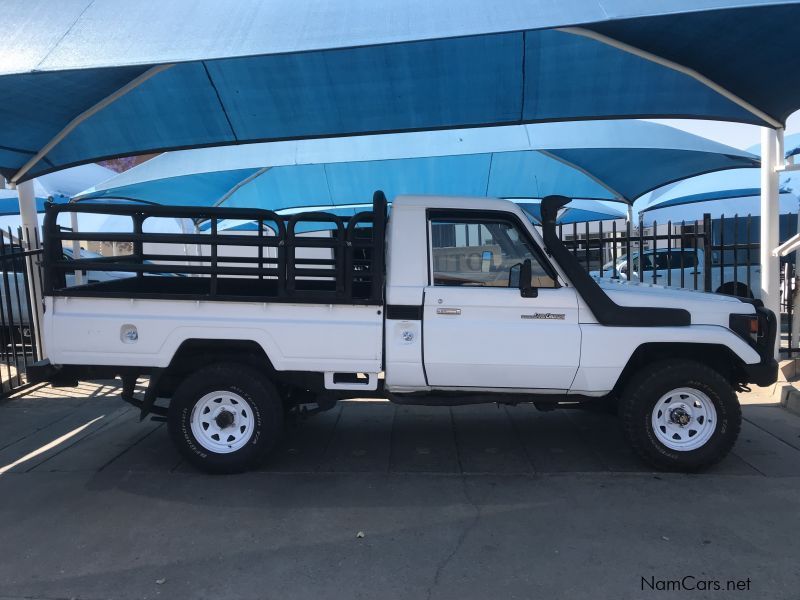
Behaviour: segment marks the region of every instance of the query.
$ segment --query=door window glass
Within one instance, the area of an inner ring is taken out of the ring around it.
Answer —
[[[656,270],[666,270],[670,268],[670,263],[669,261],[670,257],[668,253],[664,252],[656,253],[655,259],[656,263]]]
[[[461,222],[448,219],[432,219],[431,224],[431,238],[434,285],[445,286],[508,287],[511,267],[527,259],[531,259],[532,273],[531,286],[539,288],[550,288],[557,287],[556,281],[543,266],[538,253],[527,238],[510,222],[494,220]]]

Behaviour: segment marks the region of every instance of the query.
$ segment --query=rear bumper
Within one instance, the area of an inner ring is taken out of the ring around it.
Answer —
[[[74,387],[78,385],[78,379],[75,374],[57,367],[50,363],[49,359],[45,359],[34,363],[26,367],[26,377],[28,382],[33,384],[46,382],[51,384],[56,387]]]
[[[113,379],[119,376],[131,375],[136,376],[147,373],[149,370],[145,368],[96,365],[53,365],[48,358],[37,362],[26,367],[26,375],[28,383],[41,383],[46,382],[56,387],[76,387],[79,381],[88,381],[106,379]]]

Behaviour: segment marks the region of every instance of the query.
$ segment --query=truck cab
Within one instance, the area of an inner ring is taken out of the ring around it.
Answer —
[[[222,473],[249,468],[269,451],[279,437],[286,411],[329,408],[341,398],[377,396],[399,403],[449,406],[480,402],[533,403],[540,409],[611,406],[620,414],[633,449],[659,469],[699,470],[722,458],[734,443],[742,420],[735,392],[750,383],[765,385],[776,380],[774,315],[752,300],[591,278],[555,235],[555,214],[569,199],[551,196],[542,202],[542,236],[514,203],[493,198],[397,197],[388,213],[384,196],[377,192],[372,210],[347,219],[319,212],[282,217],[268,211],[202,209],[208,219],[253,218],[275,235],[227,236],[188,234],[142,234],[141,222],[150,217],[185,212],[185,208],[96,205],[50,208],[45,221],[45,343],[48,359],[35,373],[58,384],[105,376],[121,376],[126,400],[167,419],[172,436],[182,453],[199,468]],[[65,210],[108,211],[132,216],[133,256],[95,262],[95,268],[131,272],[130,278],[71,286],[64,274],[71,268],[91,268],[90,260],[59,261],[60,246],[83,235],[58,229],[56,215]],[[148,241],[209,246],[209,256],[148,255]],[[325,224],[319,238],[294,236],[300,222]],[[139,376],[149,376],[148,391],[139,399],[132,391]],[[241,245],[235,256],[225,257],[224,246]],[[310,259],[301,248],[315,248]]]

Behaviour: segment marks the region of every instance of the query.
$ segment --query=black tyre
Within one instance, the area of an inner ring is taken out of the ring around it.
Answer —
[[[182,455],[195,466],[210,473],[232,473],[245,471],[258,464],[274,446],[283,431],[284,412],[280,397],[269,380],[252,368],[234,364],[221,363],[208,366],[187,376],[176,389],[169,406],[168,427],[172,438]]]
[[[717,462],[726,456],[735,443],[741,428],[741,409],[734,390],[729,382],[715,370],[698,362],[677,359],[657,362],[638,372],[626,386],[619,404],[619,409],[627,438],[638,455],[659,470],[691,472],[701,470]]]

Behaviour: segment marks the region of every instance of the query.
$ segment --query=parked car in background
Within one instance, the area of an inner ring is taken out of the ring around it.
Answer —
[[[695,289],[703,291],[706,275],[704,250],[691,248],[658,249],[631,253],[630,272],[626,253],[616,259],[616,268],[613,260],[604,264],[602,270],[590,271],[590,275],[596,278],[617,278],[621,280],[655,284],[677,289]],[[710,291],[718,293],[748,298],[760,298],[761,276],[757,252],[752,250],[750,258],[740,249],[734,259],[731,251],[727,251],[721,256],[719,252],[714,252],[711,258],[710,279]]]

